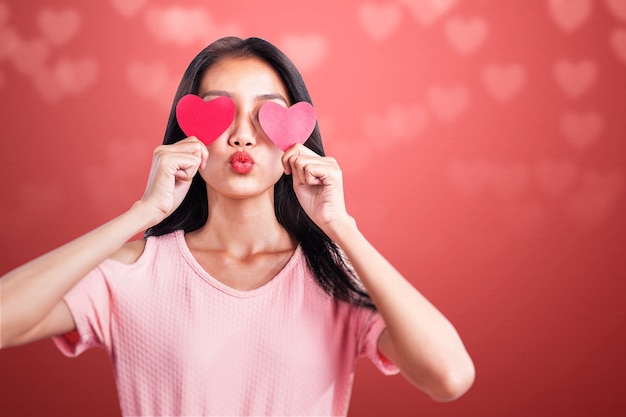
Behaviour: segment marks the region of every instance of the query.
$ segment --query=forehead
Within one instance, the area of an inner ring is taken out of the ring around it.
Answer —
[[[283,82],[275,69],[265,62],[255,57],[237,57],[235,58],[226,58],[219,61],[209,68],[203,76],[199,91],[200,95],[213,90],[226,91],[235,94],[245,95],[247,94],[252,95],[276,93],[282,95],[287,98],[288,94]]]

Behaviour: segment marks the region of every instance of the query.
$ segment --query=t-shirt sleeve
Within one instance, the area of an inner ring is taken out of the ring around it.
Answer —
[[[367,357],[384,375],[395,375],[399,373],[399,369],[389,360],[382,355],[378,349],[378,339],[386,326],[380,314],[374,311],[368,311],[363,324],[362,335],[359,345],[359,357]]]
[[[97,347],[103,348],[110,344],[110,297],[104,270],[102,264],[89,273],[64,296],[64,301],[67,305],[75,322],[76,330],[60,336],[53,337],[53,341],[59,350],[68,357],[76,357],[88,349]]]

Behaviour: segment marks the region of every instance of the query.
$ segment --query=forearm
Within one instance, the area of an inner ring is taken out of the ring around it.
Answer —
[[[389,350],[392,359],[409,380],[435,398],[442,399],[452,396],[446,393],[452,391],[464,391],[462,385],[470,385],[473,380],[473,365],[457,332],[451,323],[369,243],[359,230],[353,219],[336,224],[328,234],[342,249],[368,292],[386,324],[391,346]]]
[[[105,259],[114,253],[131,238],[149,226],[147,212],[138,202],[128,211],[116,218],[92,231],[60,247],[29,262],[8,273],[0,279],[0,346],[6,346],[14,338],[28,331],[38,324],[62,299],[65,294],[85,275]]]

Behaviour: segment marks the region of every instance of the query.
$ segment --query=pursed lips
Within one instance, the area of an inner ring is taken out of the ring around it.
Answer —
[[[234,171],[239,174],[246,174],[250,172],[253,168],[255,163],[253,158],[246,152],[239,151],[233,154],[230,158],[230,164]]]

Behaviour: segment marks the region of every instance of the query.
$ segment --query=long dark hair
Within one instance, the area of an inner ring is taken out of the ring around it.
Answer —
[[[294,192],[291,177],[283,175],[275,185],[274,190],[275,213],[279,223],[299,241],[309,267],[318,283],[325,292],[336,298],[357,305],[375,309],[370,296],[365,292],[353,271],[346,261],[340,248],[309,218],[300,205]],[[203,75],[213,64],[225,58],[236,57],[254,57],[262,60],[272,66],[280,76],[288,92],[291,103],[306,101],[312,104],[310,96],[300,73],[291,61],[276,47],[263,39],[255,38],[242,39],[235,37],[227,37],[218,40],[208,46],[193,59],[184,74],[175,96],[164,137],[163,144],[171,144],[186,138],[177,121],[175,111],[176,104],[180,98],[187,94],[198,94]],[[182,203],[174,212],[160,223],[148,229],[144,236],[159,236],[178,230],[183,230],[187,233],[202,227],[208,219],[208,205],[206,184],[198,173],[194,178],[189,191]],[[320,155],[324,154],[319,125],[314,130],[304,145]]]

